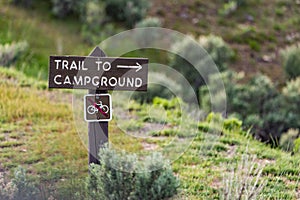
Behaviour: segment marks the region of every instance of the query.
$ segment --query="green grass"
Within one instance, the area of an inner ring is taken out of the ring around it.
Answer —
[[[218,199],[223,186],[223,175],[228,174],[231,169],[235,169],[241,162],[246,155],[256,158],[250,164],[263,166],[263,170],[260,182],[267,181],[267,185],[263,189],[260,195],[264,199],[278,199],[282,198],[289,199],[297,199],[297,191],[300,172],[298,168],[300,161],[300,155],[293,156],[276,148],[272,148],[254,139],[245,132],[238,129],[232,130],[223,130],[223,135],[219,136],[214,131],[198,132],[193,141],[181,157],[173,161],[172,166],[175,173],[179,176],[181,181],[180,192],[174,199]],[[176,137],[183,135],[180,130],[167,128],[160,131],[151,132],[147,139],[133,140],[131,136],[120,132],[115,133],[113,128],[111,139],[115,147],[119,147],[127,151],[139,153],[146,150],[143,148],[145,143],[156,147],[155,150],[164,149],[169,142]],[[143,124],[150,122],[143,122],[136,116],[146,117],[148,105],[137,105],[132,101],[130,109],[133,118],[143,127]],[[173,121],[177,116],[168,115],[167,121]],[[186,126],[187,131],[193,131],[192,126]],[[208,127],[208,130],[220,129],[215,127],[214,128]],[[202,123],[201,128],[208,122]],[[137,148],[132,148],[132,145],[136,146]],[[115,123],[110,125],[114,127]]]
[[[21,165],[28,169],[30,173],[45,181],[55,181],[59,185],[62,179],[71,181],[87,175],[87,151],[79,138],[73,122],[71,107],[59,100],[60,92],[41,90],[33,86],[24,88],[7,78],[7,74],[16,73],[13,69],[0,70],[0,76],[7,80],[0,83],[0,106],[1,110],[0,115],[1,122],[0,135],[0,167],[10,171],[17,166]],[[262,180],[269,180],[263,191],[262,195],[270,199],[280,198],[291,199],[296,199],[296,190],[299,178],[300,155],[292,156],[278,149],[271,148],[251,138],[238,130],[231,131],[223,129],[223,136],[218,136],[214,133],[198,131],[193,141],[183,154],[172,163],[173,170],[181,179],[180,192],[176,198],[197,199],[210,199],[219,198],[222,185],[223,174],[228,173],[228,169],[234,168],[241,160],[245,154],[256,156],[255,163],[261,163],[266,166],[263,170]],[[153,135],[149,134],[146,138],[135,137],[119,129],[117,120],[113,120],[110,124],[110,142],[117,148],[142,155],[152,151],[151,146],[156,150],[163,149],[177,137],[186,137],[181,129],[172,129],[172,124],[168,125],[162,130]],[[138,105],[132,102],[131,106],[119,105],[131,110],[131,117],[137,120],[138,127],[134,124],[129,125],[135,130],[140,129],[149,124],[155,126],[156,122],[142,120],[149,114],[149,105]],[[178,116],[167,115],[166,120],[173,123]],[[184,131],[194,131],[193,126],[187,125]],[[55,101],[50,100],[49,96],[58,96]],[[63,95],[70,95],[68,92]]]
[[[87,172],[87,153],[78,136],[75,128],[72,124],[72,115],[70,115],[70,106],[66,104],[58,104],[49,99],[47,91],[39,90],[35,86],[25,87],[21,87],[14,79],[18,80],[17,76],[13,78],[13,75],[17,75],[22,79],[25,76],[10,69],[2,70],[1,68],[0,73],[1,80],[7,80],[0,83],[1,96],[0,105],[0,134],[1,138],[0,147],[0,168],[7,170],[19,165],[23,165],[28,167],[34,173],[47,177],[51,171],[55,170],[60,172],[60,177],[64,177],[68,173],[73,172],[78,175]],[[8,79],[8,73],[12,75]],[[81,166],[83,167],[77,168],[74,166]],[[49,178],[53,178],[51,174]]]

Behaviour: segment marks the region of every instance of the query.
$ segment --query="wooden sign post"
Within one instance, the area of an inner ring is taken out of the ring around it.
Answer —
[[[49,88],[85,89],[89,89],[89,94],[84,97],[85,106],[84,109],[84,117],[88,124],[89,150],[89,164],[94,163],[99,164],[99,160],[97,159],[99,148],[108,142],[108,122],[111,118],[112,112],[110,95],[108,94],[107,90],[120,90],[143,91],[147,91],[148,71],[148,59],[144,58],[118,58],[106,57],[105,53],[98,47],[96,47],[89,56],[50,56],[49,71]]]

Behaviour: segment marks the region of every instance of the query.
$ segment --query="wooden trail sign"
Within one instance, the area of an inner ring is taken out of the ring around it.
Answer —
[[[148,59],[142,58],[121,58],[82,56],[50,56],[49,86],[51,88],[59,88],[82,89],[118,90],[130,90],[147,91],[147,83]]]
[[[118,58],[106,57],[105,53],[98,47],[96,47],[89,56],[50,56],[49,65],[49,88],[85,89],[89,89],[89,94],[84,97],[85,106],[84,109],[84,117],[88,124],[89,150],[89,164],[93,163],[100,164],[98,159],[97,159],[99,148],[108,142],[108,122],[112,117],[112,104],[110,95],[107,92],[107,90],[128,90],[147,91],[148,72],[148,58]]]

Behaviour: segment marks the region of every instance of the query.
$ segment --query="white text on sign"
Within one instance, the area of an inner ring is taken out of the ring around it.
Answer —
[[[119,58],[97,57],[54,56],[50,56],[49,88],[63,88],[86,89],[132,90],[138,90],[145,91],[147,88],[147,71],[148,59],[140,58]]]

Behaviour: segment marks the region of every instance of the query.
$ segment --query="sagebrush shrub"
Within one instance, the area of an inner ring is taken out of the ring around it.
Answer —
[[[169,65],[176,70],[181,74],[182,74],[192,87],[196,94],[197,94],[200,86],[204,84],[204,78],[206,77],[201,77],[201,75],[204,76],[209,76],[206,74],[202,74],[200,75],[198,70],[201,70],[206,63],[204,61],[209,60],[208,56],[192,37],[191,38],[187,37],[186,38],[180,41],[175,42],[172,46],[172,50],[173,54],[170,54],[169,59]],[[198,66],[193,66],[196,65]]]
[[[228,118],[230,119],[225,119],[224,122],[223,127],[228,130],[241,130],[242,126],[242,121],[236,118]]]
[[[14,194],[14,199],[19,200],[36,200],[40,198],[39,195],[39,191],[37,187],[35,186],[33,182],[29,181],[27,175],[26,176],[26,171],[24,168],[20,167],[19,167],[15,170],[14,177],[11,182],[15,185],[16,191]]]
[[[5,176],[4,177],[4,173],[0,172],[0,199],[12,200],[16,191],[16,187],[15,186],[11,181],[7,180]]]
[[[245,0],[225,0],[224,4],[223,4],[222,8],[221,8],[218,10],[219,14],[223,15],[224,16],[230,15],[231,14],[235,12],[239,7],[244,6],[246,5],[247,1]]]
[[[224,102],[227,103],[226,107],[229,112],[232,112],[232,102],[236,95],[236,91],[238,88],[238,81],[242,79],[245,75],[242,73],[236,73],[229,70],[227,70],[219,74],[213,74],[209,76],[209,85],[210,91],[209,91],[207,86],[206,85],[201,87],[200,89],[199,96],[201,107],[204,111],[208,113],[213,111],[212,108],[212,103],[213,103],[217,104],[215,106],[219,104]],[[221,87],[217,84],[214,84],[221,78],[225,88],[226,94],[222,91],[220,91]],[[212,101],[211,97],[214,97],[213,102]]]
[[[218,12],[220,15],[225,16],[229,15],[237,10],[238,6],[237,2],[235,1],[229,1],[231,2],[224,3],[222,8],[219,9]]]
[[[105,4],[106,14],[114,20],[117,21],[125,22],[126,23],[128,27],[132,27],[146,16],[147,9],[149,8],[149,2],[146,0],[104,0]]]
[[[161,27],[161,20],[158,18],[154,17],[151,17],[144,19],[139,22],[135,25],[135,28],[145,28],[143,29],[138,30],[136,38],[138,44],[140,48],[147,48],[153,46],[154,46],[155,42],[160,39],[158,34],[157,31],[151,29],[151,28],[156,27]]]
[[[226,99],[227,105],[227,110],[229,114],[237,113],[239,117],[247,128],[251,128],[254,135],[257,139],[267,142],[275,146],[279,145],[279,140],[282,133],[287,131],[290,128],[300,128],[300,121],[298,120],[300,117],[300,94],[299,90],[300,84],[300,79],[293,80],[287,83],[286,87],[283,88],[283,92],[281,93],[277,90],[276,85],[267,77],[263,75],[258,75],[254,77],[247,83],[244,84],[238,83],[242,76],[232,72],[227,71],[221,74],[226,91],[226,94],[218,93],[218,87],[216,87],[212,84],[210,88],[213,91],[209,91],[205,85],[201,87],[200,92],[201,106],[206,111],[211,111],[211,93],[215,94],[213,100],[218,101]],[[209,79],[212,83],[218,76],[212,75]]]
[[[280,94],[271,80],[267,76],[261,75],[257,75],[251,81],[246,84],[238,84],[234,86],[233,96],[228,98],[230,106],[231,112],[235,112],[239,114],[247,127],[252,127],[255,137],[263,141],[267,141],[277,146],[280,135],[285,129],[285,116],[278,111],[282,102]]]
[[[8,66],[12,64],[20,58],[24,53],[27,50],[28,46],[27,42],[14,42],[10,44],[8,44],[0,45],[0,66]]]
[[[227,63],[233,58],[234,54],[233,50],[231,48],[221,37],[213,35],[210,35],[206,36],[200,36],[199,39],[199,43],[209,54],[210,55],[220,71],[223,71],[227,69]]]
[[[174,175],[168,162],[163,158],[161,154],[155,153],[145,158],[144,161],[139,161],[135,155],[129,155],[124,152],[118,153],[114,150],[107,148],[102,148],[99,153],[101,165],[90,165],[90,175],[87,181],[88,194],[91,199],[132,199],[136,200],[143,199],[148,200],[152,199],[157,200],[167,198],[176,194],[178,186],[178,180]]]
[[[283,133],[280,139],[280,147],[282,150],[290,152],[294,150],[295,145],[294,142],[299,136],[299,130],[297,129],[290,129],[285,133]]]
[[[186,37],[184,40],[178,41],[172,46],[172,51],[174,54],[170,55],[170,66],[181,73],[187,80],[193,88],[197,95],[199,92],[199,87],[205,84],[205,81],[207,81],[209,76],[215,72],[211,67],[215,63],[220,72],[227,68],[227,64],[233,56],[233,52],[229,46],[224,42],[222,38],[212,35],[208,36],[202,36],[196,41],[191,38]],[[203,51],[203,47],[207,51],[208,55]],[[198,73],[201,72],[201,75]]]
[[[88,0],[51,0],[52,6],[52,13],[57,17],[63,18],[71,14],[74,14],[80,17],[84,11]]]
[[[298,77],[296,76],[300,76],[300,49],[299,45],[292,45],[294,46],[290,46],[283,50],[281,50],[281,54],[283,59],[283,67],[285,72],[288,79],[292,79]]]
[[[284,103],[281,108],[281,112],[285,114],[285,121],[288,126],[287,127],[289,128],[300,129],[300,102],[300,77],[297,78],[288,82],[287,83],[285,87],[283,88],[282,93],[283,94],[282,99],[283,103]]]
[[[299,154],[300,152],[300,137],[298,138],[294,141],[294,147],[293,152],[297,154]],[[299,133],[299,130],[298,131]]]
[[[295,79],[288,82],[287,83],[285,87],[283,89],[283,94],[286,96],[298,98],[300,94],[300,76]]]
[[[104,2],[100,0],[91,0],[86,3],[85,9],[83,13],[81,15],[81,20],[83,23],[81,29],[81,33],[84,38],[86,42],[91,43],[89,44],[98,43],[104,37],[105,37],[106,32],[111,31],[112,27],[111,25],[107,24],[106,25],[107,18],[106,16]]]
[[[21,167],[19,167],[15,170],[14,175],[14,177],[10,180],[9,180],[5,177],[3,173],[0,173],[0,199],[11,200],[37,200],[41,198],[39,189],[38,189],[32,181],[28,180],[25,169]]]
[[[135,25],[136,28],[154,27],[161,27],[162,24],[160,19],[156,17],[148,17],[150,18],[146,18],[142,20]]]

